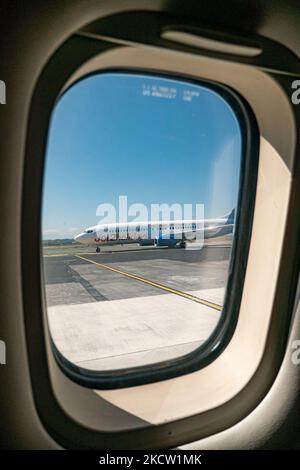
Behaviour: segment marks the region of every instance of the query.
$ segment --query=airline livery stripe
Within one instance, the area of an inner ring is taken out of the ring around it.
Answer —
[[[218,311],[222,311],[222,306],[218,304],[214,303],[185,292],[174,289],[164,285],[144,278],[118,269],[89,259],[80,255],[76,255],[76,257],[98,266],[100,268],[106,269],[111,271],[139,281],[169,292],[180,296],[193,301],[214,309]]]

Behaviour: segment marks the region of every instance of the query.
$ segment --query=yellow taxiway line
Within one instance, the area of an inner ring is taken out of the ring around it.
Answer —
[[[80,255],[75,255],[76,257],[98,266],[100,268],[106,269],[136,280],[137,280],[155,287],[169,292],[180,296],[193,301],[214,309],[218,311],[222,311],[222,306],[213,302],[211,302],[188,293],[174,289],[164,285],[127,272],[107,265],[102,263],[97,262]]]

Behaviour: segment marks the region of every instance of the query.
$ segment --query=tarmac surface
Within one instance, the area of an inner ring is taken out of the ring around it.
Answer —
[[[84,252],[58,252],[44,256],[44,267],[49,324],[52,336],[57,347],[66,358],[81,367],[94,370],[109,370],[136,366],[168,360],[190,352],[200,346],[210,335],[216,326],[221,315],[231,250],[230,243],[221,245],[213,244],[204,247],[200,250],[170,249],[164,248],[111,250],[99,254]]]

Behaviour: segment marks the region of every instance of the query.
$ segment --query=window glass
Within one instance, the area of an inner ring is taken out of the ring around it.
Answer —
[[[110,72],[88,76],[75,84],[63,94],[54,108],[49,131],[43,194],[42,237],[45,288],[50,331],[57,350],[69,361],[82,369],[93,371],[108,371],[152,364],[177,358],[196,350],[211,336],[222,316],[238,200],[240,170],[242,151],[242,138],[238,119],[229,102],[210,85],[143,74]]]

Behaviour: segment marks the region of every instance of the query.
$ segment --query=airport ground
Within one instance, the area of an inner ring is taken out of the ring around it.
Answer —
[[[201,250],[176,249],[130,246],[104,246],[100,254],[96,254],[93,247],[72,246],[56,247],[44,249],[44,267],[49,325],[55,344],[65,357],[80,367],[95,370],[104,370],[124,368],[166,360],[188,353],[200,346],[210,335],[216,326],[221,315],[231,250],[231,237],[208,241]]]

